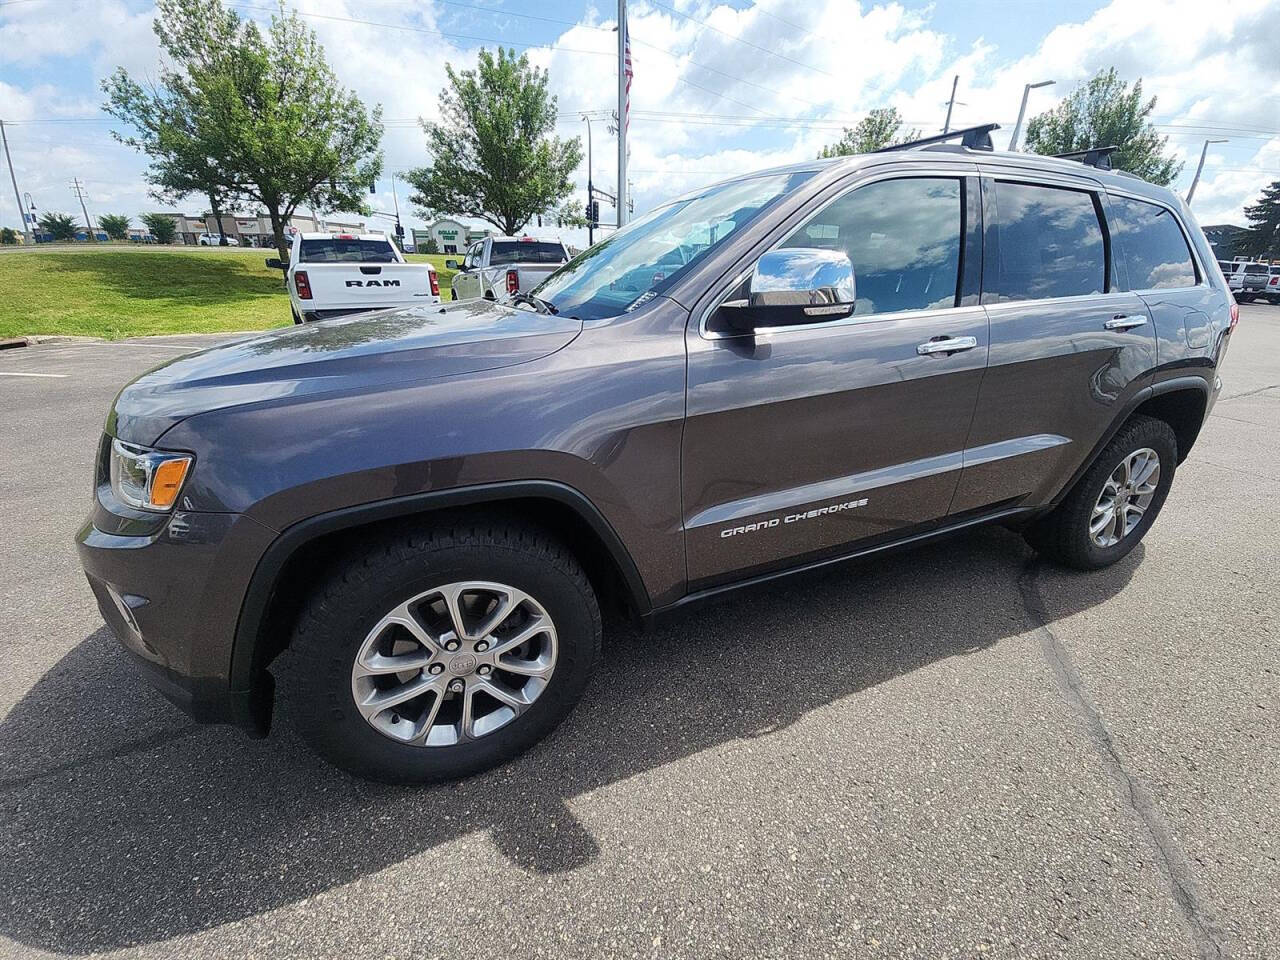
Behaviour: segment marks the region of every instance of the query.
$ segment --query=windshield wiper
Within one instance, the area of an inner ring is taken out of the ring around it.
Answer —
[[[540,298],[528,293],[521,292],[513,295],[510,300],[515,303],[524,303],[533,306],[538,313],[554,315],[558,313],[558,310],[551,301]]]

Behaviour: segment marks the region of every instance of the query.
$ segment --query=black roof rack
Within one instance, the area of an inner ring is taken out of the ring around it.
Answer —
[[[944,143],[960,138],[962,146],[970,149],[990,151],[994,149],[990,133],[1001,128],[997,122],[970,127],[954,130],[944,133],[882,148],[873,152],[887,152]]]
[[[1067,152],[1054,155],[1054,158],[1079,161],[1085,165],[1108,171],[1112,169],[1111,154],[1120,148],[1114,144],[1110,146],[1095,147],[1083,150]]]

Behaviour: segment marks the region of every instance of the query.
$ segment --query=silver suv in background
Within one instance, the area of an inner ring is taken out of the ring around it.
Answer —
[[[1271,277],[1271,265],[1264,262],[1237,262],[1232,265],[1236,268],[1228,277],[1228,283],[1237,300],[1241,302],[1263,298],[1266,294],[1268,283]]]
[[[456,300],[481,297],[492,300],[529,292],[571,258],[567,248],[560,240],[540,240],[529,236],[519,237],[490,237],[472,244],[461,264],[452,259],[445,262],[447,268],[461,271],[453,277],[451,299]]]

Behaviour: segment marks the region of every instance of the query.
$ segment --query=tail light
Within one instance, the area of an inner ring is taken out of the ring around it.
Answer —
[[[1230,323],[1228,333],[1233,332],[1237,325],[1239,320],[1239,305],[1235,302],[1233,297],[1230,307]]]
[[[1271,277],[1269,281],[1269,286],[1280,286],[1280,273]]]
[[[300,299],[308,300],[313,299],[308,276],[305,271],[296,271],[294,278],[295,288]]]
[[[429,278],[431,294],[438,297],[440,294],[440,290],[438,277],[434,269],[429,270]]]
[[[511,269],[506,272],[506,289],[508,294],[513,294],[519,292],[519,283],[518,270]]]

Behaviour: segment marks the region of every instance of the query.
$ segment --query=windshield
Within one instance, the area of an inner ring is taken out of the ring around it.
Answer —
[[[587,320],[615,316],[663,290],[737,230],[812,176],[812,170],[732,181],[671,202],[652,211],[577,256],[534,289],[534,295],[553,304],[557,312]]]
[[[325,239],[305,239],[301,240],[300,262],[313,263],[348,262],[377,263],[393,263],[397,262],[390,243],[386,241],[351,239],[342,239],[334,237]]]
[[[490,264],[494,266],[516,263],[557,264],[564,263],[567,259],[563,245],[559,243],[531,241],[515,241],[501,242],[495,241],[492,246],[490,256]]]

